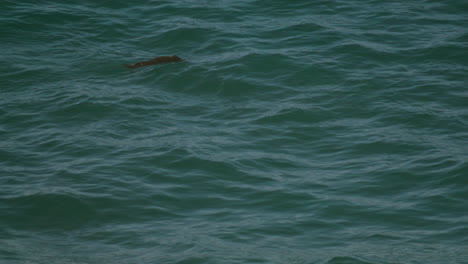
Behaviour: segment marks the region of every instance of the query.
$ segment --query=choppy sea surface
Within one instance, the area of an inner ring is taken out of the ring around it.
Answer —
[[[468,263],[468,3],[463,0],[428,0],[402,1],[377,0],[283,1],[226,0],[92,1],[0,0],[0,38],[0,263],[31,264],[165,263],[169,264],[252,263],[339,264],[397,264]],[[186,61],[129,70],[121,65],[167,55],[177,55]]]

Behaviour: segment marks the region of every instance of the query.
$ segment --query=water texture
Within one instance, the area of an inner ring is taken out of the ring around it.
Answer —
[[[191,0],[167,1],[63,1],[1,0],[0,25],[0,263],[27,264],[164,263],[173,264],[246,263],[397,264],[468,263],[468,77],[468,4],[464,1],[359,1],[355,0],[317,1]],[[121,65],[165,55],[177,55],[186,61],[129,70]]]

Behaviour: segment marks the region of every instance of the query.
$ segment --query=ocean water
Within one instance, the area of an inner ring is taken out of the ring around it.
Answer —
[[[0,0],[0,38],[0,263],[25,264],[141,264],[289,263],[300,264],[403,264],[468,263],[468,3],[463,0],[368,1],[346,0],[235,1],[185,0],[88,1]],[[184,62],[156,65],[130,70],[121,65],[165,55],[178,55]]]

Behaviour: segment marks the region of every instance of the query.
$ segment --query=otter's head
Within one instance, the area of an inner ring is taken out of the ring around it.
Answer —
[[[170,57],[174,60],[172,61],[182,61],[184,60],[179,57],[175,55],[174,55]]]

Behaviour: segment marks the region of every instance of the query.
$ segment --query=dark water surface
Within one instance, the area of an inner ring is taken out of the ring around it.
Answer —
[[[88,264],[129,263],[207,264],[212,263],[396,264],[468,263],[468,5],[466,1],[306,1],[187,1],[25,1],[1,0],[0,5],[0,153],[0,263]],[[178,55],[187,61],[128,70],[121,65],[164,55]]]

